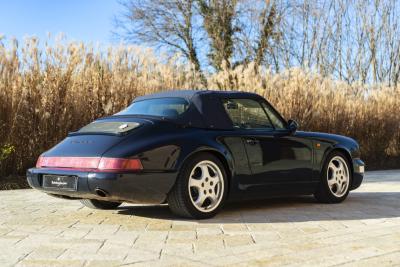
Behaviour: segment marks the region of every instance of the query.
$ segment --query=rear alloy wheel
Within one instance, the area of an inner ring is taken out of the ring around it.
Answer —
[[[326,162],[323,171],[323,175],[322,180],[318,189],[314,196],[321,202],[326,203],[338,203],[343,201],[347,196],[349,192],[351,180],[351,174],[348,162],[346,158],[342,153],[338,152],[333,152],[328,158]]]
[[[211,161],[200,161],[193,169],[189,177],[188,188],[191,202],[199,211],[204,212],[210,212],[218,207],[222,199],[224,188],[223,176],[221,171],[215,163]]]
[[[226,173],[224,168],[220,161],[214,155],[203,153],[194,157],[185,164],[174,187],[171,191],[168,197],[168,203],[171,210],[174,213],[181,216],[199,219],[209,218],[215,215],[224,202],[226,195]]]
[[[106,210],[115,209],[119,207],[122,203],[118,202],[114,202],[106,201],[91,199],[81,199],[80,202],[85,206],[89,208],[96,209],[101,209]]]

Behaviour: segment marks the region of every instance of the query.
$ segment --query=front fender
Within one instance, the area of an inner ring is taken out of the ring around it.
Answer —
[[[351,152],[349,148],[341,144],[334,144],[330,146],[324,151],[324,154],[319,166],[319,169],[321,173],[324,165],[330,153],[331,153],[334,151],[340,151],[346,155],[347,159],[350,163],[352,166],[352,159]]]
[[[323,160],[320,162],[319,177],[323,177],[322,176],[323,167],[330,153],[334,151],[338,151],[342,152],[346,156],[348,161],[350,165],[349,167],[351,172],[352,178],[352,183],[349,190],[353,190],[357,188],[361,185],[363,179],[365,166],[364,162],[359,158],[359,154],[358,150],[359,148],[356,142],[355,145],[351,146],[340,144],[335,144],[327,148],[324,153]]]

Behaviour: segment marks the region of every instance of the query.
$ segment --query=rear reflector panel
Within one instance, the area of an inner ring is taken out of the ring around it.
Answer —
[[[94,157],[46,157],[40,156],[35,167],[40,168],[56,168],[79,169],[84,169],[104,171],[134,171],[143,169],[142,165],[139,159],[108,158]]]

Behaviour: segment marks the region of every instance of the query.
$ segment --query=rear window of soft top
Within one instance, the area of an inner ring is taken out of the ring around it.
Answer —
[[[136,122],[131,122],[109,121],[95,121],[81,128],[77,133],[102,133],[117,134],[121,134],[126,133],[140,126],[140,123]]]
[[[171,118],[175,118],[185,112],[188,108],[189,104],[184,98],[167,97],[165,98],[160,98],[141,100],[133,103],[125,109],[115,115],[147,115],[165,117]]]

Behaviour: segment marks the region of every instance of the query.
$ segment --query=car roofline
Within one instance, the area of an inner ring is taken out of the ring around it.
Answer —
[[[167,91],[163,91],[156,93],[146,95],[135,98],[132,103],[149,99],[164,98],[178,97],[183,98],[189,101],[195,96],[200,95],[213,95],[218,97],[229,98],[229,97],[236,98],[243,98],[260,99],[264,99],[263,97],[253,92],[233,91],[208,90],[169,90]]]

